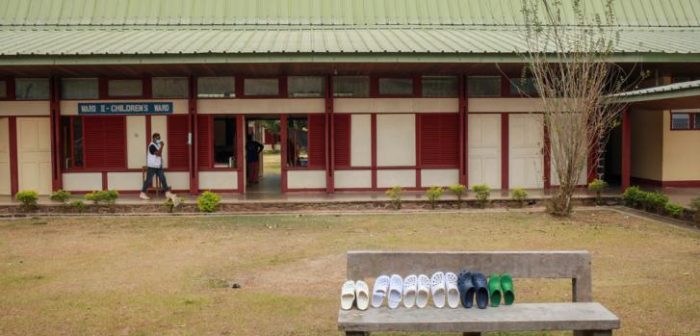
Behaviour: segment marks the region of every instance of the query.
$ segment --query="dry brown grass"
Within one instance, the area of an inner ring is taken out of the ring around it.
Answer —
[[[539,213],[510,213],[338,216],[280,216],[125,218],[44,218],[0,221],[0,335],[336,335],[337,293],[344,277],[344,252],[353,249],[442,250],[520,250],[585,249],[593,252],[594,297],[622,318],[620,334],[671,335],[700,333],[700,233],[610,212],[580,212],[570,220],[555,219]],[[519,301],[563,301],[571,299],[567,281],[528,281],[516,281]],[[229,281],[241,283],[242,289],[227,289]]]

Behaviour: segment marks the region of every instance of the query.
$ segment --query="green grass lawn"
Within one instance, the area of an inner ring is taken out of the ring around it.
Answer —
[[[519,250],[584,249],[593,252],[593,296],[622,319],[621,335],[673,335],[700,334],[700,233],[607,211],[577,213],[571,220],[555,219],[540,213],[490,213],[316,216],[164,217],[132,217],[42,218],[0,221],[0,335],[338,335],[336,324],[340,286],[344,278],[344,251],[358,249],[417,250]],[[519,302],[570,301],[570,280],[515,280]],[[240,283],[241,289],[229,289],[230,282]]]

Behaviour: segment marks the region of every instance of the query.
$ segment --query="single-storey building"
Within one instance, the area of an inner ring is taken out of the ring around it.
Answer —
[[[278,121],[281,171],[277,187],[281,192],[306,191],[326,192],[381,190],[398,185],[411,190],[456,184],[486,184],[495,189],[547,188],[557,184],[549,157],[549,137],[543,125],[539,100],[530,81],[521,78],[526,48],[521,0],[0,0],[0,196],[28,189],[46,194],[59,189],[78,192],[106,189],[137,193],[141,186],[150,134],[158,131],[166,144],[163,156],[168,179],[175,191],[197,193],[204,190],[245,193],[245,136],[254,121]],[[700,79],[700,4],[695,0],[638,1],[616,0],[613,7],[621,40],[610,60],[631,71],[649,71],[642,90],[624,96],[631,104],[604,150],[604,161],[591,162],[581,177],[581,184],[597,176],[623,184],[646,183],[663,186],[700,186],[700,93],[697,85],[674,84]],[[591,13],[602,11],[604,0],[585,1]]]

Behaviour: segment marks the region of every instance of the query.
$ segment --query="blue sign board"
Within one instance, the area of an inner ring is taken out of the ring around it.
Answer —
[[[84,115],[109,115],[118,114],[122,115],[141,114],[170,114],[174,112],[173,103],[169,102],[125,102],[121,103],[78,103],[78,113]]]

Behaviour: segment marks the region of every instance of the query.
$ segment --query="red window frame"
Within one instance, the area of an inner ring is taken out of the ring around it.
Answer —
[[[670,130],[675,131],[699,131],[700,129],[696,123],[697,120],[700,120],[700,112],[671,112],[670,117]],[[676,114],[687,114],[689,117],[689,128],[674,128],[673,123],[673,115]]]
[[[393,98],[404,98],[421,97],[421,76],[375,76],[371,78],[370,87],[370,97]],[[410,79],[412,82],[412,92],[409,94],[402,95],[392,94],[381,94],[379,89],[380,85],[380,79]]]
[[[206,171],[237,171],[242,167],[238,167],[238,160],[234,160],[235,167],[215,166],[214,157],[214,118],[221,117],[232,118],[234,121],[235,142],[234,143],[235,155],[244,155],[238,153],[239,149],[238,141],[241,141],[239,137],[238,120],[235,115],[223,114],[213,114],[209,115],[197,115],[197,128],[196,132],[198,133],[197,154],[197,162],[199,170]]]
[[[335,129],[333,133],[334,139],[334,164],[336,168],[350,168],[351,164],[351,114],[335,114],[333,124]]]
[[[307,166],[290,166],[286,157],[285,160],[286,170],[316,170],[325,169],[326,165],[325,154],[326,145],[325,118],[324,114],[294,114],[288,115],[288,119],[297,118],[306,118],[308,130],[307,133],[307,154],[308,162]],[[289,156],[289,149],[288,147],[285,156]],[[289,136],[289,131],[285,133]],[[283,141],[287,141],[287,139],[282,139]],[[290,127],[288,123],[286,127]]]
[[[235,76],[236,85],[235,83],[236,96],[242,98],[287,98],[287,83],[286,76],[271,76],[253,77]],[[273,79],[277,80],[278,88],[278,95],[245,95],[245,79],[253,80],[258,79]]]
[[[14,79],[10,78],[0,78],[0,82],[1,81],[5,83],[5,96],[0,96],[0,101],[6,101],[15,100],[15,86]]]
[[[167,137],[168,141],[167,145],[169,149],[168,152],[168,170],[189,170],[189,147],[188,143],[189,131],[189,127],[188,123],[189,119],[189,115],[183,114],[178,115],[167,115]]]

